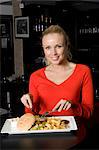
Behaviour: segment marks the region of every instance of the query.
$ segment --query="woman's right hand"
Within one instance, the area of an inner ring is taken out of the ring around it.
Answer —
[[[30,94],[25,94],[21,97],[21,101],[24,105],[25,106],[28,108],[32,109],[32,102]]]

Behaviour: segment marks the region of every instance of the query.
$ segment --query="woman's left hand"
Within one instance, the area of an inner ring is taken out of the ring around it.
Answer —
[[[53,109],[53,111],[57,111],[56,110],[59,112],[63,110],[68,110],[71,106],[71,102],[68,100],[61,99],[56,105]]]

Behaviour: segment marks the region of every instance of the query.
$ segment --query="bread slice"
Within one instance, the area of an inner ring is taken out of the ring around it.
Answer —
[[[22,131],[26,131],[30,129],[35,122],[35,116],[34,115],[30,113],[27,113],[23,115],[19,118],[17,125],[17,128]]]

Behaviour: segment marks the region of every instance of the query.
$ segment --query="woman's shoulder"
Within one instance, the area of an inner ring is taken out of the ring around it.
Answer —
[[[37,76],[42,75],[45,69],[45,67],[44,67],[42,68],[41,68],[37,70],[32,73],[31,73],[30,77],[34,77]]]
[[[77,64],[77,68],[80,70],[85,71],[91,71],[91,68],[86,64]]]
[[[90,67],[86,64],[82,64],[78,63],[77,66],[80,68],[88,69]]]

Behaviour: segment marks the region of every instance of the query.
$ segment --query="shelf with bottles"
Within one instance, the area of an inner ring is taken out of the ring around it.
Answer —
[[[80,35],[84,35],[85,33],[85,35],[90,34],[95,34],[99,33],[99,18],[98,20],[99,16],[99,10],[97,11],[93,11],[95,10],[92,11],[81,13],[78,15],[78,21],[79,25],[78,23],[79,29],[79,33]]]
[[[79,35],[90,35],[88,36],[92,35],[99,34],[99,25],[95,26],[97,25],[93,25],[91,26],[86,25],[82,27],[80,27],[79,31]]]
[[[39,16],[35,16],[33,19],[33,26],[32,31],[37,33],[38,32],[43,32],[46,28],[52,24],[52,17],[51,16],[47,16],[47,15],[42,14]]]
[[[82,46],[83,44],[83,46],[86,45],[89,47],[89,45],[94,45],[92,44],[96,45],[95,44],[99,45],[98,38],[99,40],[99,10],[98,12],[93,10],[93,11],[82,13],[78,14],[77,19],[77,35],[78,39],[77,37],[78,44]]]
[[[42,32],[48,27],[52,24],[53,24],[54,20],[50,14],[47,15],[42,13],[40,14],[39,14],[32,16],[28,16],[30,17],[29,21],[30,19],[30,35],[29,39],[28,40],[26,40],[27,43],[28,41],[29,40],[29,42],[31,46],[33,49],[38,46],[39,47],[41,47],[41,42]],[[31,40],[32,42],[33,43],[30,42]]]

